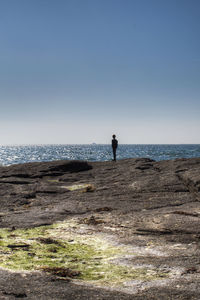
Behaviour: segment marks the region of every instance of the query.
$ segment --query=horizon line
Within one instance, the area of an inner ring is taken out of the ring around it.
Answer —
[[[27,144],[0,144],[0,147],[19,146],[59,146],[57,145],[64,146],[85,146],[106,145],[111,145],[111,143],[96,143],[92,142],[94,143],[67,143],[69,144],[61,143],[49,143]],[[119,147],[121,145],[200,145],[200,143],[119,143]]]

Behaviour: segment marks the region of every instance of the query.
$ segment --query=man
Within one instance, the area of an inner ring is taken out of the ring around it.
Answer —
[[[114,158],[113,161],[116,161],[116,152],[118,145],[118,140],[116,139],[116,135],[113,135],[112,138],[113,138],[112,141],[113,157]]]

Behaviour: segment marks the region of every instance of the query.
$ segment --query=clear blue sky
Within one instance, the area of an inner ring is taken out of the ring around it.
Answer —
[[[194,0],[1,0],[0,2],[0,144],[69,143],[109,143],[114,132],[122,143],[200,143],[200,0]]]

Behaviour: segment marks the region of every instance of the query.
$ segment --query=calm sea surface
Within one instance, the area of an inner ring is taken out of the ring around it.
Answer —
[[[103,145],[94,144],[90,145],[38,145],[16,146],[0,146],[0,165],[8,165],[20,163],[42,161],[48,161],[64,159],[74,160],[75,159],[81,160],[96,161],[106,161],[112,159],[112,150],[110,145]],[[153,159],[158,161],[179,158],[200,157],[200,144],[190,145],[142,145],[119,145],[117,152],[117,158],[120,159],[128,158],[145,157]]]

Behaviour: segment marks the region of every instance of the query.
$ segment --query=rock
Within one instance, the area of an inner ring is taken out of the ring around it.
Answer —
[[[77,283],[53,280],[50,274],[33,273],[27,273],[27,279],[21,279],[23,272],[14,273],[0,269],[0,285],[5,288],[0,289],[0,296],[13,295],[27,295],[27,299],[34,299],[32,295],[38,299],[150,299],[200,299],[200,188],[200,158],[182,159],[158,162],[148,159],[138,159],[126,159],[115,162],[56,161],[52,162],[30,163],[5,167],[0,167],[0,203],[1,207],[0,224],[1,228],[29,228],[66,220],[72,220],[72,235],[69,239],[73,241],[73,233],[84,235],[86,231],[95,236],[99,232],[105,239],[109,239],[118,245],[132,249],[134,254],[130,257],[123,254],[120,263],[126,264],[132,268],[149,268],[149,274],[154,274],[152,267],[162,270],[159,280],[143,281],[136,279],[132,280],[121,286],[106,286],[106,290],[95,286],[80,285]],[[39,239],[45,245],[56,243],[53,237],[43,237]],[[17,244],[9,244],[11,249],[16,252],[19,247],[27,247],[24,241]],[[63,276],[69,276],[66,270],[56,269],[55,274],[61,272]],[[81,188],[68,188],[70,187],[85,187]],[[164,278],[169,274],[169,279]]]
[[[6,167],[0,167],[0,179],[3,178],[6,182],[6,178],[16,178],[16,183],[20,183],[21,182],[17,179],[20,178],[41,178],[45,176],[60,176],[68,172],[73,173],[85,171],[92,169],[91,165],[84,161],[55,161],[51,162],[43,162],[29,163],[13,165]],[[25,181],[25,183],[29,183],[29,181]]]

